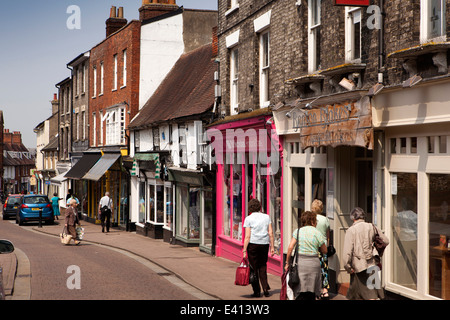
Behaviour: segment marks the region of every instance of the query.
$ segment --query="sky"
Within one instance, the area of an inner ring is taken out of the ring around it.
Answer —
[[[138,8],[142,5],[142,0],[22,0],[20,1],[2,1],[2,7],[0,11],[0,108],[3,112],[5,130],[21,131],[23,144],[28,148],[36,148],[36,135],[33,130],[37,125],[51,116],[51,101],[54,93],[58,92],[55,85],[70,76],[70,72],[65,65],[79,55],[87,51],[105,38],[105,22],[109,17],[111,6],[124,7],[124,16],[128,21],[139,18]],[[217,0],[176,0],[177,5],[190,9],[198,9],[217,10]],[[73,20],[78,11],[73,11],[73,6],[79,9],[79,20]],[[79,25],[75,25],[74,21],[79,21]]]

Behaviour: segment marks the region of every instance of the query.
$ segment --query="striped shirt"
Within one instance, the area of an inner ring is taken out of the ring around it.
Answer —
[[[298,239],[298,253],[303,255],[307,255],[311,256],[318,255],[319,249],[325,242],[325,240],[321,233],[315,227],[311,226],[306,226],[301,228],[300,229],[300,233]],[[296,240],[297,238],[298,229],[294,231],[293,236]]]

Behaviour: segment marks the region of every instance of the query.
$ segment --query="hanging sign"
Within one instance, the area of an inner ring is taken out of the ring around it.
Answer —
[[[370,4],[370,0],[335,0],[334,3],[335,5],[350,6],[354,6],[358,7],[369,6]]]

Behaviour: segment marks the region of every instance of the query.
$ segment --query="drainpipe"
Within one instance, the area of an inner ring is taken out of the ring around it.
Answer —
[[[384,0],[380,0],[380,16],[381,22],[380,20],[379,39],[379,59],[378,76],[378,80],[379,84],[384,82],[383,76],[384,66],[384,19],[385,15],[384,6]]]

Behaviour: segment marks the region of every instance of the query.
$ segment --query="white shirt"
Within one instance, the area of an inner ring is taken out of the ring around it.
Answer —
[[[259,212],[254,212],[247,217],[244,222],[244,227],[248,227],[251,228],[251,232],[250,243],[255,244],[270,244],[270,240],[268,230],[268,228],[271,222],[269,215]]]
[[[102,207],[107,206],[110,210],[111,208],[111,201],[110,197],[106,196],[105,196],[100,199],[100,208],[104,208]]]

